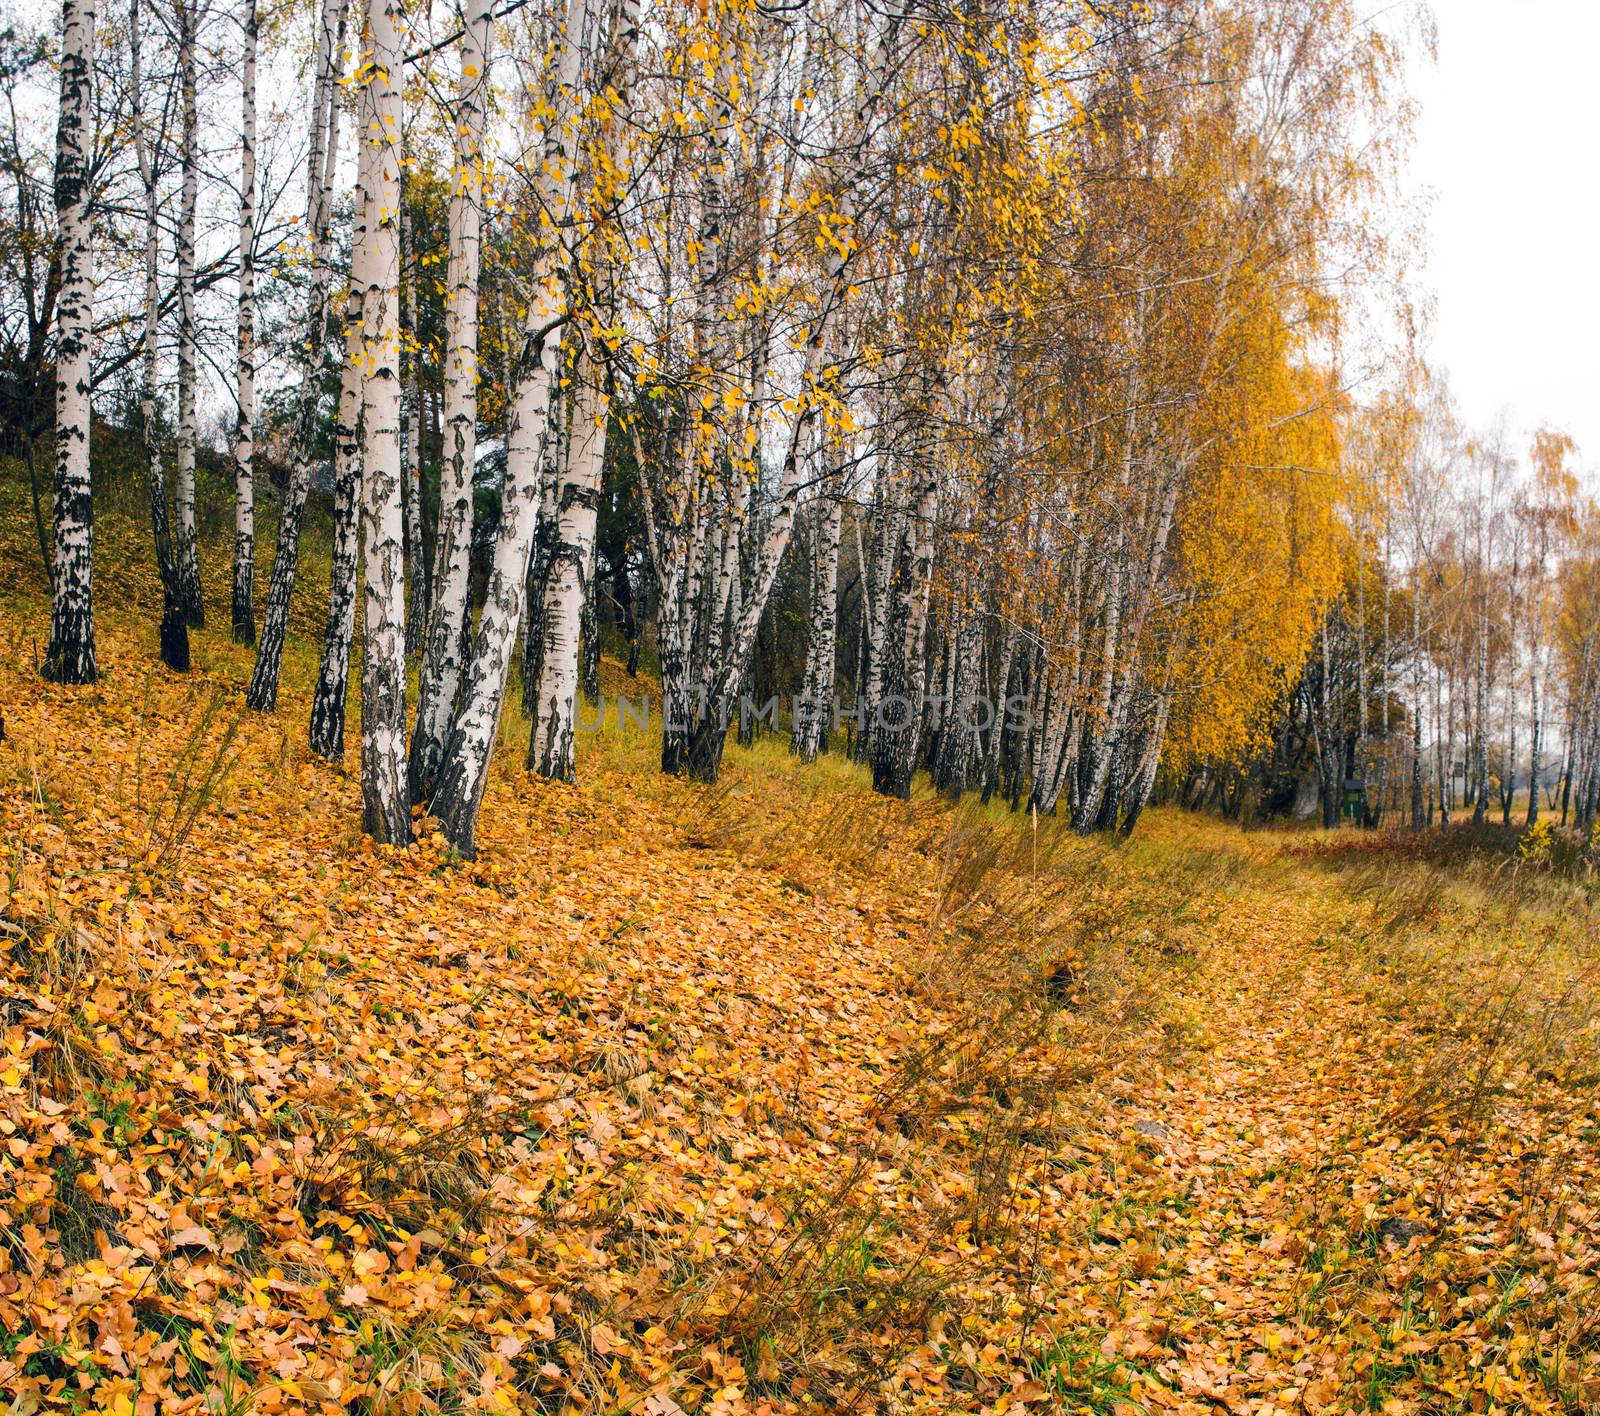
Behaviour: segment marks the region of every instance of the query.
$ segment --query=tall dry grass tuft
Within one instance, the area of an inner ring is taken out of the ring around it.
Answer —
[[[152,716],[153,669],[147,672],[133,778],[134,801],[145,817],[144,839],[138,855],[146,872],[157,879],[172,875],[205,812],[219,800],[239,760],[239,736],[247,709],[222,684],[197,685],[191,697],[193,716],[176,747],[154,749],[170,760],[146,762],[152,752],[147,732]],[[147,766],[154,776],[154,787],[147,793],[146,780]]]
[[[1155,997],[1173,968],[1187,968],[1187,948],[1158,934],[1158,923],[1194,903],[1196,918],[1209,914],[1198,898],[1220,885],[1201,871],[1155,900],[1138,900],[1119,845],[1080,839],[1052,821],[1018,825],[977,809],[955,813],[935,801],[903,807],[887,842],[882,802],[835,796],[823,813],[800,808],[811,865],[797,865],[794,817],[727,787],[694,822],[699,838],[779,871],[850,869],[868,840],[879,872],[904,853],[908,883],[934,863],[938,887],[923,901],[925,926],[894,964],[906,1005],[894,1052],[857,1135],[831,1138],[841,1154],[829,1180],[782,1196],[780,1215],[769,1236],[686,1283],[680,1296],[686,1321],[715,1350],[736,1352],[758,1388],[842,1411],[893,1400],[910,1362],[935,1350],[949,1358],[941,1335],[974,1293],[1004,1273],[1022,1348],[1045,1348],[1053,1338],[1041,1319],[1044,1217],[1038,1193],[1076,1134],[1077,1088],[1147,1054],[1152,1034],[1164,1036]]]
[[[1406,1304],[1441,1329],[1457,1326],[1461,1314],[1448,1279],[1470,1253],[1491,1253],[1501,1277],[1485,1287],[1477,1335],[1486,1349],[1479,1363],[1531,1358],[1551,1395],[1576,1409],[1600,1395],[1600,1286],[1562,1254],[1600,1253],[1600,1110],[1600,906],[1587,890],[1548,875],[1506,868],[1505,862],[1482,857],[1445,866],[1408,859],[1345,865],[1340,877],[1364,910],[1329,960],[1376,1020],[1369,1041],[1373,1109],[1349,1119],[1350,1132],[1328,1140],[1329,1157],[1313,1196],[1310,1300],[1341,1323],[1358,1322],[1375,1294],[1402,1285]],[[1411,1194],[1349,1163],[1348,1157],[1370,1153],[1376,1139],[1388,1149],[1394,1176],[1412,1175]]]

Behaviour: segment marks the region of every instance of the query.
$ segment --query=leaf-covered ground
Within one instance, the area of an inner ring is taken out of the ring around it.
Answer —
[[[188,680],[157,670],[142,588],[103,608],[101,686],[58,690],[33,674],[43,603],[19,592],[0,622],[0,817],[6,886],[0,913],[0,1378],[11,1411],[864,1410],[1328,1411],[1577,1410],[1600,1402],[1600,1132],[1595,909],[1582,890],[1485,864],[1450,867],[1154,812],[1133,843],[1084,842],[986,811],[877,800],[845,763],[791,767],[780,741],[730,753],[726,784],[710,792],[653,775],[647,737],[610,728],[587,741],[577,790],[525,780],[513,739],[489,793],[478,861],[455,860],[433,834],[405,852],[373,848],[357,832],[356,784],[301,748],[309,684],[295,677],[274,720],[239,710],[248,657],[205,633]]]

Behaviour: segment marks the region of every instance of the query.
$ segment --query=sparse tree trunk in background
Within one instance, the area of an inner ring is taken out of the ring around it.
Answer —
[[[1574,759],[1574,742],[1577,725],[1574,713],[1573,695],[1569,687],[1567,702],[1567,719],[1568,727],[1565,737],[1561,775],[1560,795],[1561,811],[1560,824],[1563,830],[1568,827]]]
[[[233,449],[235,484],[235,538],[231,617],[233,640],[252,647],[256,638],[254,611],[254,479],[255,329],[256,101],[258,25],[256,0],[242,0],[243,54],[241,136],[241,197],[239,219],[239,279],[237,380],[238,409]]]
[[[1018,629],[1013,625],[1007,628],[997,671],[994,678],[995,694],[991,704],[992,717],[982,773],[982,803],[987,804],[1000,784],[1008,721],[1008,704],[1018,641]]]
[[[541,468],[537,526],[529,560],[521,676],[521,701],[524,714],[531,722],[537,714],[536,696],[541,677],[545,644],[545,617],[546,591],[557,531],[557,496],[566,459],[569,433],[568,399],[567,392],[558,388],[553,396]]]
[[[1392,551],[1389,526],[1386,519],[1384,539],[1383,584],[1380,677],[1379,683],[1381,756],[1379,760],[1379,784],[1376,809],[1371,812],[1371,826],[1381,826],[1384,814],[1391,804],[1390,797],[1398,795],[1399,787],[1393,782],[1390,702],[1392,586]]]
[[[1488,804],[1488,645],[1489,627],[1487,578],[1484,568],[1480,567],[1479,603],[1475,674],[1476,737],[1473,741],[1474,783],[1473,823],[1480,826],[1486,819]]]
[[[309,727],[310,747],[326,760],[339,762],[343,754],[349,669],[354,628],[362,509],[362,410],[364,397],[366,265],[370,243],[367,224],[373,212],[366,195],[372,185],[373,144],[361,144],[353,203],[354,218],[352,271],[345,313],[346,351],[334,431],[335,476],[333,541],[331,550],[329,611]]]
[[[1498,792],[1503,826],[1510,827],[1518,744],[1517,735],[1516,689],[1518,676],[1518,651],[1521,640],[1522,575],[1520,533],[1513,540],[1508,590],[1509,610],[1505,623],[1506,637],[1506,680],[1508,688],[1504,698],[1504,715],[1505,735],[1501,752],[1501,780]]]
[[[1368,755],[1369,687],[1367,625],[1366,566],[1358,558],[1355,568],[1357,588],[1356,665],[1356,696],[1353,753],[1356,779],[1359,785],[1360,799],[1360,826],[1369,827],[1373,824],[1371,803],[1368,791]]]
[[[364,570],[361,774],[364,830],[382,843],[401,844],[411,840],[411,815],[406,783],[406,690],[402,459],[400,439],[400,343],[398,311],[401,100],[398,85],[402,63],[397,0],[374,0],[367,16],[372,70],[367,82],[363,145],[371,148],[368,164],[366,247],[361,259],[368,371],[363,381],[362,533]]]
[[[1529,586],[1530,666],[1530,714],[1529,797],[1526,823],[1531,826],[1539,820],[1541,779],[1540,756],[1545,744],[1541,718],[1540,678],[1542,637],[1545,609],[1545,580],[1549,550],[1547,522],[1541,515],[1534,531],[1533,562]]]
[[[1332,610],[1324,614],[1320,631],[1320,699],[1313,709],[1317,740],[1319,769],[1321,778],[1324,829],[1335,829],[1339,826],[1342,797],[1342,755],[1340,738],[1337,689],[1334,679],[1335,664],[1329,629]]]
[[[1434,664],[1433,703],[1437,794],[1440,824],[1449,825],[1455,805],[1455,758],[1457,717],[1453,701],[1455,697],[1454,670],[1459,648],[1458,635],[1452,634],[1450,643],[1446,646],[1443,666],[1436,659]]]
[[[461,683],[464,634],[468,613],[476,440],[478,360],[478,297],[483,197],[482,144],[486,110],[488,61],[493,32],[489,0],[469,0],[464,17],[449,225],[444,365],[444,446],[440,472],[440,504],[432,592],[419,677],[419,701],[408,763],[409,790],[414,805],[429,801]]]
[[[565,274],[558,245],[552,242],[539,251],[527,282],[530,298],[510,415],[506,477],[491,573],[465,684],[440,767],[434,806],[446,838],[465,855],[475,854],[477,822],[508,680],[511,660],[526,601],[529,560],[540,494],[541,468],[561,354],[561,321],[566,305]],[[558,230],[565,223],[572,199],[575,135],[572,117],[591,0],[569,0],[541,158],[535,169],[540,199]]]
[[[556,524],[544,592],[543,643],[526,764],[529,770],[548,779],[575,781],[574,749],[578,692],[581,624],[592,587],[592,562],[608,416],[607,399],[601,384],[603,372],[590,355],[581,352],[575,364],[575,401],[565,467],[556,495]]]
[[[934,519],[937,511],[939,478],[932,456],[924,456],[916,468],[920,481],[916,504],[906,530],[907,552],[893,595],[897,601],[892,612],[884,701],[897,700],[896,713],[888,717],[888,730],[880,732],[874,750],[873,777],[874,791],[908,800],[917,757],[927,667],[925,645],[929,595],[931,588],[934,547]]]
[[[421,468],[421,355],[417,335],[417,283],[421,278],[421,268],[416,256],[409,203],[403,177],[399,220],[399,294],[400,308],[402,472],[406,582],[406,653],[418,651],[423,643],[430,591],[423,548]]]
[[[95,0],[63,0],[63,33],[54,190],[60,248],[61,279],[56,309],[56,455],[53,488],[54,582],[50,640],[42,671],[46,679],[77,686],[97,679],[93,610],[92,553],[93,546],[90,456],[90,362],[93,321],[94,279],[89,155],[94,148],[92,70],[95,41]]]
[[[879,487],[873,548],[869,556],[865,537],[858,524],[858,546],[865,562],[863,569],[862,627],[865,667],[862,689],[858,696],[857,711],[859,715],[856,760],[864,764],[872,762],[875,748],[877,711],[881,702],[885,651],[887,641],[893,571],[900,541],[898,510],[886,487]]]
[[[1420,615],[1421,585],[1420,554],[1419,565],[1413,569],[1412,600],[1412,687],[1413,691],[1412,732],[1412,786],[1411,825],[1414,830],[1422,830],[1428,823],[1428,815],[1425,811],[1423,795],[1423,749],[1422,724],[1425,711],[1422,664],[1422,644]]]
[[[144,289],[144,320],[140,391],[140,432],[146,467],[155,554],[162,588],[163,606],[160,628],[160,654],[163,662],[178,672],[190,668],[188,629],[182,606],[167,498],[157,415],[159,344],[159,213],[158,181],[144,115],[140,0],[133,0],[130,11],[131,93],[134,146],[145,202]]]
[[[982,606],[974,601],[955,606],[956,623],[952,627],[950,644],[951,662],[935,772],[937,787],[958,797],[968,786],[972,764],[978,754],[979,740],[976,729],[983,724],[977,701],[980,689],[984,634]]]
[[[791,733],[791,752],[809,764],[825,749],[832,721],[837,635],[838,570],[844,503],[838,495],[825,493],[818,517],[811,578],[811,597],[807,663],[800,701],[796,704]]]
[[[601,651],[601,634],[599,618],[599,589],[597,579],[597,548],[592,541],[585,580],[586,587],[580,623],[579,674],[580,694],[592,702],[599,701],[599,666]]]
[[[345,28],[345,0],[323,0],[317,34],[308,167],[307,226],[311,249],[302,363],[291,443],[289,480],[281,504],[276,546],[253,674],[246,696],[248,707],[267,713],[275,710],[290,608],[298,564],[300,533],[311,477],[321,391],[330,271],[328,261],[331,185],[337,160],[338,110],[335,95],[336,70]]]
[[[191,627],[204,627],[205,617],[199,568],[196,499],[198,336],[196,301],[196,218],[198,199],[199,130],[196,61],[197,0],[178,0],[180,86],[181,90],[181,192],[177,238],[178,326],[178,419],[175,481],[176,543],[179,589],[186,620]]]
[[[1531,826],[1539,820],[1539,796],[1541,785],[1539,757],[1542,749],[1540,711],[1538,649],[1536,641],[1530,659],[1530,693],[1531,737],[1529,771],[1529,797],[1526,823]]]

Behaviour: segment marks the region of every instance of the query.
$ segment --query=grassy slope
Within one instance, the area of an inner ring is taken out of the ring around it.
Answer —
[[[24,489],[1,477],[0,827],[7,849],[0,964],[0,1387],[51,1409],[227,1410],[886,1409],[1560,1409],[1599,1399],[1594,909],[1570,886],[1337,848],[1156,812],[1130,845],[1085,842],[979,811],[876,800],[846,763],[795,769],[777,742],[730,755],[726,784],[712,793],[654,776],[648,736],[610,729],[585,741],[578,790],[525,780],[516,715],[487,801],[480,861],[459,863],[430,835],[409,851],[375,850],[358,836],[355,784],[301,747],[314,656],[305,619],[277,719],[238,711],[250,659],[208,631],[186,681],[153,669],[156,596],[135,519],[102,517],[101,686],[68,692],[37,681],[29,647],[48,627]],[[224,612],[226,565],[211,554],[212,607]]]

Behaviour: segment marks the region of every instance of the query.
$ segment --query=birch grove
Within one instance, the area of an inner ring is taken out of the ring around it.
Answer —
[[[420,815],[471,856],[494,777],[519,771],[581,786],[586,736],[624,682],[644,696],[662,771],[714,783],[730,748],[778,730],[802,764],[832,754],[886,796],[970,793],[1094,831],[1131,831],[1153,800],[1374,825],[1455,820],[1593,823],[1600,783],[1588,510],[1570,439],[1548,428],[1526,449],[1454,426],[1442,385],[1407,353],[1400,381],[1351,376],[1347,294],[1329,287],[1330,264],[1376,289],[1400,264],[1383,234],[1357,218],[1404,146],[1397,51],[1344,0],[1085,6],[1066,0],[922,0],[910,7],[574,0],[505,9],[329,1],[271,20],[249,0],[228,17],[188,0],[130,0],[127,31],[100,62],[115,98],[94,106],[93,8],[65,5],[55,179],[60,282],[53,309],[56,469],[49,545],[56,606],[44,671],[68,683],[94,677],[89,423],[104,407],[133,432],[162,602],[158,653],[180,670],[203,623],[204,528],[233,503],[231,638],[255,651],[244,701],[268,713],[307,662],[311,749],[339,763],[359,655],[362,824],[379,841],[405,843]],[[304,554],[320,568],[315,587],[295,590]],[[117,254],[95,277],[95,229]]]

